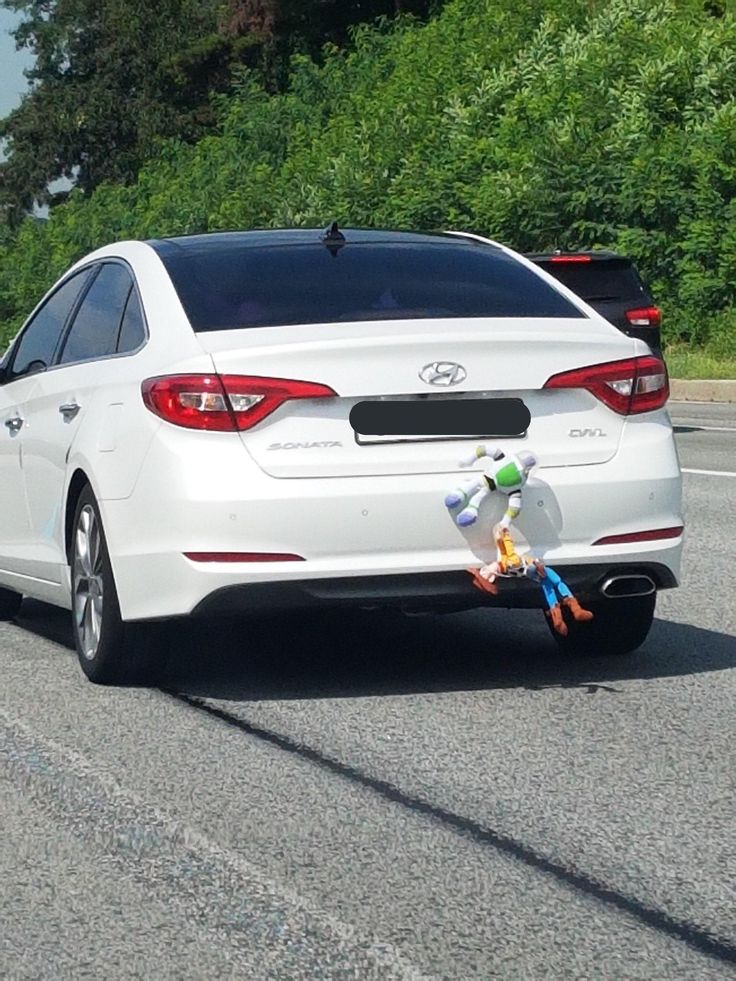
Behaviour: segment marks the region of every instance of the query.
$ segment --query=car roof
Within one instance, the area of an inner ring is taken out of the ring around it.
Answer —
[[[321,244],[326,229],[264,229],[207,233],[148,240],[147,244],[159,251],[168,247],[196,251],[208,246],[216,248],[231,245],[241,248],[250,248],[274,246],[293,246]],[[479,245],[477,240],[455,234],[439,232],[419,232],[402,230],[353,228],[349,227],[339,229],[347,244],[453,244],[458,246]],[[486,248],[499,249],[489,243],[482,243]]]

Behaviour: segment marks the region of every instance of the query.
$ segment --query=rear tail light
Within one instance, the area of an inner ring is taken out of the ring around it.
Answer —
[[[669,385],[666,367],[663,361],[653,356],[642,356],[635,358],[601,364],[577,369],[552,376],[544,385],[544,389],[571,389],[578,388],[587,390],[616,412],[623,415],[637,414],[658,409],[664,406],[669,396]]]
[[[643,531],[609,536],[601,538],[594,542],[593,545],[608,545],[660,540],[680,537],[684,530],[684,526],[675,526],[673,527]]]
[[[588,263],[592,261],[592,257],[589,255],[584,255],[573,254],[569,255],[553,255],[550,260],[553,263]]]
[[[143,402],[154,413],[169,422],[186,428],[225,432],[243,431],[253,427],[287,401],[295,399],[336,397],[334,390],[322,384],[293,380],[231,375],[205,374],[189,374],[151,378],[142,383]]]
[[[656,328],[660,327],[661,321],[661,312],[659,308],[655,306],[647,306],[649,307],[636,308],[625,311],[625,315],[629,323],[633,326],[639,326]]]

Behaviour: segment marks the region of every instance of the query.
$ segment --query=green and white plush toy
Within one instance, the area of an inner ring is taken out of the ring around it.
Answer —
[[[522,506],[522,489],[528,478],[530,472],[538,462],[533,453],[523,451],[517,454],[507,454],[498,447],[490,448],[480,444],[471,455],[458,462],[465,468],[484,460],[483,473],[470,479],[445,496],[445,505],[452,510],[462,508],[455,516],[456,523],[461,527],[466,527],[476,522],[481,503],[490,493],[497,490],[508,497],[507,508],[499,526],[507,531],[511,522],[520,514]]]

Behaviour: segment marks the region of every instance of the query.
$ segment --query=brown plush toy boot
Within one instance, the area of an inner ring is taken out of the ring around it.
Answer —
[[[480,590],[488,593],[494,596],[498,596],[498,589],[497,585],[480,575],[480,570],[471,568],[467,570],[473,578],[473,585]]]
[[[560,605],[556,604],[551,607],[547,613],[547,615],[550,619],[554,630],[562,636],[567,636],[568,630],[563,618]]]
[[[586,622],[591,620],[595,617],[593,613],[581,607],[578,601],[574,596],[563,598],[562,604],[569,609],[575,621],[582,622]]]

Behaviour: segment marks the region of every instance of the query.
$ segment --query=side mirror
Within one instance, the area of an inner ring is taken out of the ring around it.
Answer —
[[[30,375],[42,372],[47,369],[47,365],[43,360],[37,359],[29,363],[26,370],[23,374]]]

